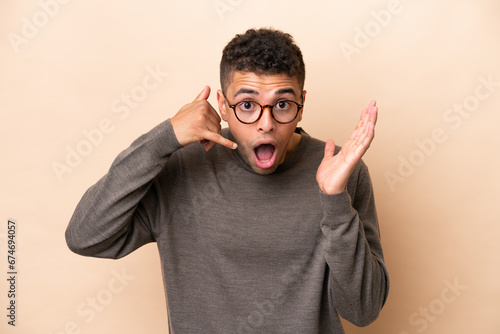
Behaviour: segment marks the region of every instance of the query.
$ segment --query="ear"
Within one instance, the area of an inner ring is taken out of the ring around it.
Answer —
[[[228,120],[227,115],[227,111],[226,107],[227,105],[222,90],[219,89],[217,92],[217,98],[219,110],[220,114],[222,119],[227,122]]]
[[[297,123],[301,121],[302,119],[303,112],[304,110],[304,106],[299,112],[298,116],[297,117],[298,121]],[[306,93],[308,92],[305,90],[303,90],[302,95],[302,104],[305,105]]]

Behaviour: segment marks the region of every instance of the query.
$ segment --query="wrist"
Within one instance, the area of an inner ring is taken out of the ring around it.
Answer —
[[[346,187],[341,188],[337,188],[331,189],[326,190],[320,187],[321,192],[325,194],[326,195],[334,195],[339,194],[345,191],[346,189]]]
[[[188,140],[185,139],[183,135],[182,126],[178,123],[176,118],[175,117],[170,118],[170,122],[172,127],[173,132],[178,142],[181,146],[185,146],[189,144]]]
[[[319,184],[319,188],[321,191],[323,193],[327,195],[335,195],[341,193],[346,190],[347,184],[335,185],[330,185],[326,186],[322,184]]]

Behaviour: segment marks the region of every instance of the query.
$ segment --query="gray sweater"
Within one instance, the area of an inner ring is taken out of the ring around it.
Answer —
[[[66,231],[66,239],[70,249],[80,255],[108,258],[121,258],[147,243],[156,242],[160,254],[171,334],[210,333],[344,333],[338,315],[359,326],[368,325],[377,318],[388,294],[389,280],[384,261],[371,183],[366,165],[361,162],[350,177],[346,191],[336,195],[325,195],[320,191],[315,178],[316,171],[323,157],[325,143],[309,136],[301,129],[302,138],[296,150],[271,175],[260,175],[252,171],[237,152],[218,145],[206,154],[201,145],[192,144],[182,148],[175,136],[171,123],[167,120],[139,138],[116,158],[107,174],[86,192],[78,205]],[[225,128],[223,135],[234,140],[230,132]]]

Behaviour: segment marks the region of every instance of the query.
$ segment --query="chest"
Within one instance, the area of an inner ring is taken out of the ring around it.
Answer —
[[[234,182],[239,176],[223,173],[199,183],[185,186],[191,190],[182,201],[183,205],[174,220],[184,226],[176,229],[176,234],[182,238],[191,240],[191,244],[206,256],[219,259],[230,265],[244,266],[248,266],[249,270],[254,266],[269,268],[310,257],[317,247],[321,238],[320,222],[322,217],[317,186],[314,177],[304,175],[300,183],[286,175],[279,177],[256,177],[245,182]]]

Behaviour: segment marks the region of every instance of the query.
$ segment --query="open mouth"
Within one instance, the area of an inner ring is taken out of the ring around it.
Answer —
[[[274,163],[276,159],[276,149],[275,145],[267,143],[263,144],[260,144],[254,148],[255,161],[258,167],[261,168],[268,168],[274,165]]]

